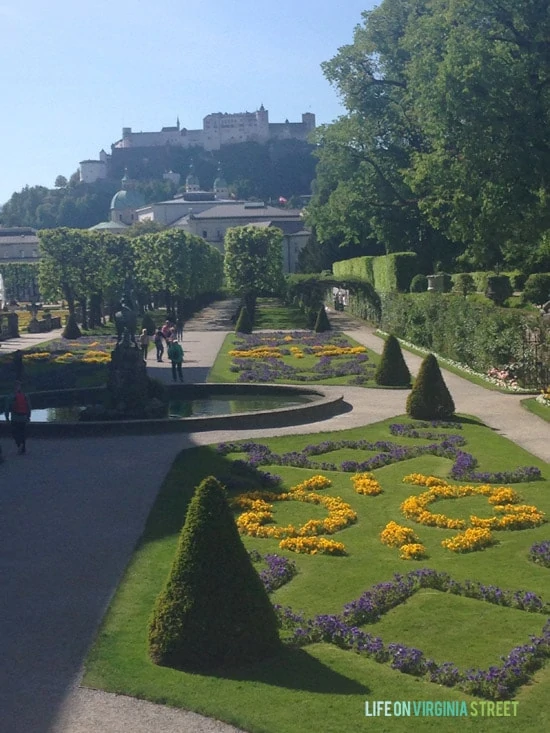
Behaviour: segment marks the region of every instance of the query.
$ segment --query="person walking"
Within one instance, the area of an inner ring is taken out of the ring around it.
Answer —
[[[31,406],[29,398],[25,395],[22,389],[22,383],[16,380],[14,393],[6,398],[5,405],[5,415],[6,421],[11,423],[11,428],[12,436],[18,449],[19,454],[26,454],[26,428],[31,416]]]
[[[154,342],[156,349],[156,354],[157,362],[162,362],[163,360],[164,347],[163,340],[163,335],[160,327],[156,332],[154,336]]]
[[[184,353],[182,347],[177,340],[174,340],[169,343],[168,350],[168,358],[170,359],[172,368],[172,376],[174,383],[179,378],[180,382],[184,382],[182,370],[182,365]]]
[[[144,361],[148,360],[147,359],[147,355],[149,344],[149,336],[146,328],[144,328],[141,333],[139,337],[139,344],[142,354]]]
[[[183,323],[184,325],[183,318],[179,315],[176,321],[176,335],[177,339],[181,342],[183,338]]]

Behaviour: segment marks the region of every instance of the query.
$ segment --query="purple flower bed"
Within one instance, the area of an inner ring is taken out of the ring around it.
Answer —
[[[548,613],[549,609],[537,594],[527,591],[509,591],[471,581],[458,582],[447,574],[424,567],[404,575],[396,574],[392,580],[374,585],[356,600],[346,604],[341,615],[318,615],[310,620],[288,608],[276,607],[281,627],[289,633],[289,644],[300,646],[323,641],[363,654],[381,663],[389,663],[392,668],[404,673],[426,678],[430,681],[450,687],[456,686],[468,693],[491,699],[508,699],[518,687],[528,681],[533,672],[540,668],[550,656],[550,619],[545,623],[540,636],[530,636],[530,642],[513,648],[508,655],[501,657],[502,664],[485,669],[470,669],[463,671],[451,662],[439,663],[426,657],[421,650],[394,642],[385,644],[383,640],[362,630],[359,626],[377,621],[386,612],[402,603],[423,587],[473,598],[481,601],[537,613]]]
[[[248,383],[272,382],[279,380],[290,382],[311,382],[340,377],[351,377],[354,384],[362,385],[373,377],[375,367],[369,361],[368,354],[362,353],[349,358],[345,356],[331,357],[325,356],[319,357],[313,367],[306,368],[287,363],[281,358],[265,358],[261,359],[233,358],[229,371],[238,374],[237,382]],[[298,344],[305,355],[315,354],[314,346],[324,346],[349,347],[349,340],[342,334],[333,332],[318,334],[307,331],[288,334],[284,332],[242,335],[235,340],[235,349],[246,351],[261,347],[278,347],[281,354],[287,356],[291,354],[289,346]],[[289,334],[294,340],[289,342],[285,340]]]
[[[545,540],[540,542],[539,542],[532,545],[529,551],[529,557],[532,561],[545,567],[550,568],[550,540]]]
[[[271,554],[261,555],[257,550],[251,550],[249,555],[253,563],[265,562],[267,567],[259,572],[259,574],[268,594],[273,592],[287,583],[297,574],[296,564],[291,560],[276,554]]]
[[[428,454],[445,457],[455,461],[450,472],[450,477],[456,480],[489,483],[514,483],[532,481],[541,478],[541,470],[533,466],[524,466],[511,471],[493,472],[476,472],[477,458],[460,449],[467,442],[462,435],[425,430],[427,423],[417,424],[394,424],[389,427],[392,434],[405,437],[422,438],[440,441],[425,445],[405,446],[387,441],[370,442],[365,440],[326,440],[316,444],[310,444],[300,451],[294,451],[279,455],[272,452],[268,446],[254,442],[218,444],[217,451],[223,455],[235,452],[246,452],[248,463],[255,467],[262,465],[281,465],[318,470],[353,472],[371,471],[383,466]],[[313,461],[310,458],[341,449],[349,449],[361,451],[376,451],[375,455],[363,461],[346,460],[339,463]],[[433,422],[430,426],[442,429],[462,429],[456,423]]]

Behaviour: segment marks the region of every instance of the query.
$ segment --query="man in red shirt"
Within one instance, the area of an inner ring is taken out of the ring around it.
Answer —
[[[26,427],[31,415],[31,406],[29,398],[23,393],[21,381],[15,382],[15,389],[14,393],[6,398],[5,407],[5,416],[7,421],[11,423],[12,435],[17,446],[19,454],[26,454]]]

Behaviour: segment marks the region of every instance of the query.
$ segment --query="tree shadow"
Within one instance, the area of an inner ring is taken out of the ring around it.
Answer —
[[[261,663],[234,670],[225,670],[215,675],[221,678],[242,681],[254,681],[277,687],[316,693],[346,695],[356,694],[367,695],[371,691],[368,687],[335,671],[302,649],[298,649],[285,647],[280,654]]]

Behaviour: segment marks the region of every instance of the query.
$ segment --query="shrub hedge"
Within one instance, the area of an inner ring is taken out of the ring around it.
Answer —
[[[242,542],[223,488],[215,478],[211,476],[201,481],[189,506],[170,574],[164,589],[158,597],[149,626],[148,645],[151,659],[159,665],[201,672],[237,667],[255,662],[276,654],[280,648],[276,615],[262,582]]]
[[[482,372],[493,366],[499,366],[522,360],[524,353],[523,333],[526,324],[536,324],[539,328],[542,320],[537,316],[528,316],[521,312],[499,308],[488,301],[484,303],[473,302],[456,294],[429,293],[411,294],[390,293],[381,297],[382,314],[380,325],[381,329],[398,337],[442,356],[470,366],[474,370]]]

